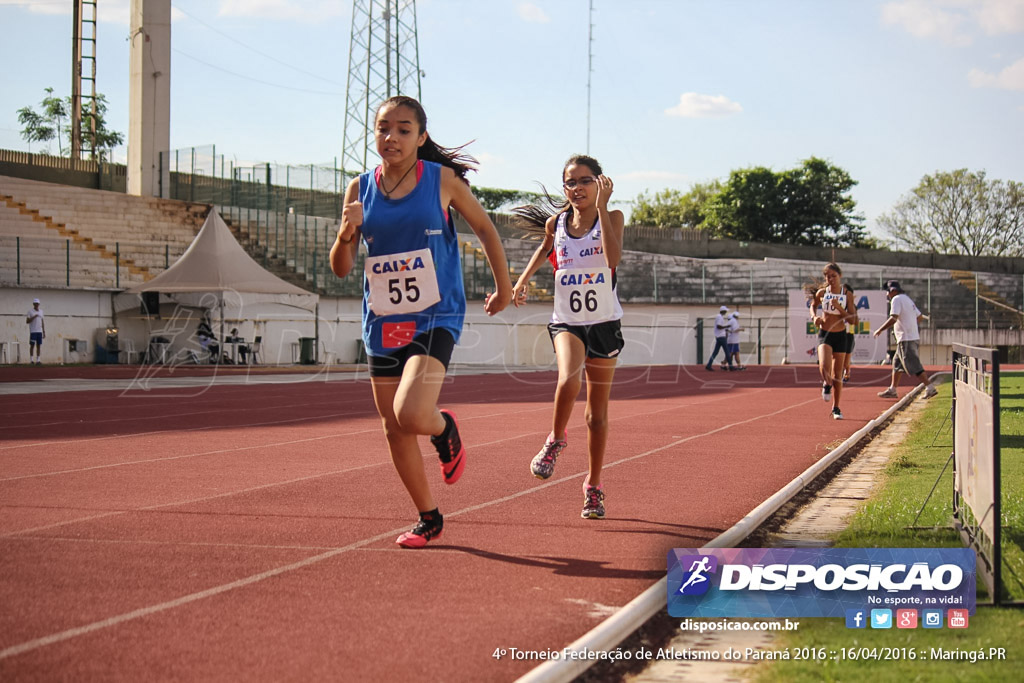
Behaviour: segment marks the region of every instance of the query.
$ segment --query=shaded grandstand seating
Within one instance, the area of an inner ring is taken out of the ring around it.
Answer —
[[[4,283],[82,287],[115,287],[113,258],[116,244],[120,249],[121,287],[147,279],[177,258],[191,242],[209,207],[194,203],[146,198],[0,176],[0,278]],[[822,263],[792,259],[712,259],[627,251],[618,270],[619,294],[624,303],[787,305],[789,292],[819,278]],[[879,288],[888,279],[897,277],[936,327],[1020,327],[1021,316],[1013,312],[1024,303],[1024,281],[1019,273],[979,273],[928,268],[844,264],[844,280],[858,290]],[[361,294],[362,249],[352,275],[336,278],[329,268],[329,254],[338,226],[338,219],[218,205],[221,214],[248,253],[274,273],[298,286],[332,296],[357,296]],[[456,214],[467,295],[478,300],[493,289],[493,280],[478,239]],[[499,221],[513,282],[529,262],[538,242],[519,238],[521,231]],[[550,266],[544,265],[530,283],[534,299],[550,299]],[[17,256],[22,257],[18,281]]]
[[[70,286],[111,287],[145,281],[174,261],[188,247],[201,225],[209,206],[169,200],[164,200],[0,176],[0,236],[4,245],[0,276],[4,283],[16,283],[19,279],[15,249],[16,238],[20,238],[21,256],[20,282],[24,283],[64,285],[68,283],[67,252],[71,255]],[[115,264],[120,263],[119,276]]]

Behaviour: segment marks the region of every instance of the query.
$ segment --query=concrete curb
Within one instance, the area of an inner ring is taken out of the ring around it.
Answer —
[[[914,399],[924,388],[919,384],[879,416],[871,421],[769,498],[756,507],[735,525],[708,543],[705,548],[733,548],[748,536],[794,496],[860,441]],[[624,606],[613,615],[563,649],[573,652],[596,652],[612,650],[666,605],[667,577],[660,580]],[[517,679],[517,683],[568,683],[591,667],[597,660],[568,658],[548,661]],[[931,381],[947,379],[952,373],[944,372],[932,375]]]

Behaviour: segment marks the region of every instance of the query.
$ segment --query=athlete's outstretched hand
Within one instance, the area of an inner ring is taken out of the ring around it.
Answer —
[[[605,175],[599,175],[597,179],[597,196],[596,201],[598,208],[607,210],[608,204],[610,197],[613,192],[613,184],[611,179]]]
[[[486,313],[490,316],[497,314],[507,307],[511,300],[511,291],[507,291],[503,293],[499,292],[490,293],[486,295],[484,307]]]
[[[516,284],[513,289],[512,298],[512,303],[517,307],[523,305],[526,301],[529,287],[529,283],[527,282],[520,284]]]

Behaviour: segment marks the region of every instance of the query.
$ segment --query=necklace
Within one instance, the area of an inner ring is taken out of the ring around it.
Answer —
[[[380,186],[383,193],[386,197],[390,199],[391,195],[405,179],[409,174],[419,163],[414,163],[409,167],[396,184],[392,187],[390,191],[386,188],[385,179],[383,172],[381,173]]]

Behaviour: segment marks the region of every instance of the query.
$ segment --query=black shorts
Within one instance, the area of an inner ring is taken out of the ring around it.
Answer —
[[[831,332],[819,331],[818,335],[819,341],[819,346],[823,344],[831,346],[833,353],[849,353],[847,331],[842,330]]]
[[[560,333],[568,332],[579,338],[584,344],[587,358],[614,358],[618,356],[624,346],[620,320],[615,320],[589,325],[572,325],[565,323],[548,323],[548,329],[553,345],[555,337]]]
[[[846,332],[847,340],[847,353],[852,354],[854,350],[855,344],[855,334],[850,332]]]
[[[378,356],[369,355],[367,359],[370,377],[400,377],[409,358],[416,355],[425,355],[439,360],[444,366],[447,371],[455,343],[454,337],[448,329],[434,328],[418,335],[409,343],[391,354]]]

